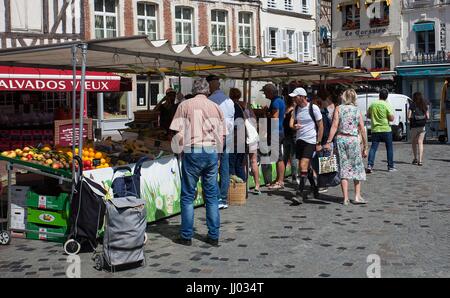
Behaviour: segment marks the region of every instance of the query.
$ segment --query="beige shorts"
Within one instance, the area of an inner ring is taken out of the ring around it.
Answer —
[[[415,128],[411,128],[410,131],[411,139],[413,139],[420,136],[420,134],[425,134],[426,130],[425,127],[413,127]]]

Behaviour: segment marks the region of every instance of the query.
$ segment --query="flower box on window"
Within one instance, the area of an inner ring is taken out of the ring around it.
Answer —
[[[350,30],[359,29],[359,23],[352,21],[347,21],[343,26],[343,30]]]
[[[389,18],[380,19],[378,18],[374,18],[370,20],[370,26],[373,27],[377,27],[388,26],[389,24]]]

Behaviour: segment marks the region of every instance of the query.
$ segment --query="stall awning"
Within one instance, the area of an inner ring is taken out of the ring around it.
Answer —
[[[386,2],[387,6],[390,6],[391,2],[391,0],[366,0],[365,3],[367,5],[369,5],[376,2]]]
[[[363,52],[361,48],[351,47],[347,48],[341,48],[339,52],[342,56],[343,53],[350,52],[357,52],[358,57],[361,57],[362,56],[362,52]]]
[[[357,0],[354,0],[350,1],[346,1],[338,4],[337,8],[340,12],[344,6],[351,5],[356,5],[358,9],[360,7],[360,3],[359,2],[361,1]]]
[[[73,90],[73,75],[71,70],[63,70],[39,68],[16,67],[8,66],[0,66],[0,91],[42,91],[67,92]],[[109,72],[98,72],[88,71],[86,74],[85,91],[90,92],[106,92],[131,91],[131,80]],[[79,70],[77,73],[77,81],[76,90],[80,92],[80,82],[81,78]]]
[[[369,55],[371,55],[371,51],[376,50],[380,50],[384,49],[388,51],[388,55],[391,55],[392,53],[392,47],[393,46],[384,44],[382,45],[378,45],[370,46],[366,49],[366,53]]]
[[[413,25],[413,31],[417,32],[428,31],[434,31],[434,23],[432,22],[428,22],[426,23],[417,23]]]

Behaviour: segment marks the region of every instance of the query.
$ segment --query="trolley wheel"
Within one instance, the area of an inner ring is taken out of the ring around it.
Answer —
[[[438,139],[441,144],[444,144],[446,141],[446,136],[444,135],[440,135],[438,138]]]
[[[81,249],[81,244],[75,240],[73,239],[68,239],[64,244],[64,251],[69,255],[75,255],[79,253]]]
[[[146,233],[144,235],[144,245],[147,243],[148,239],[148,237]]]
[[[0,244],[3,245],[9,245],[11,241],[11,236],[9,232],[7,231],[1,231],[0,234]]]
[[[102,271],[104,267],[104,259],[102,254],[96,254],[94,257],[94,261],[95,263],[94,268],[99,271]]]

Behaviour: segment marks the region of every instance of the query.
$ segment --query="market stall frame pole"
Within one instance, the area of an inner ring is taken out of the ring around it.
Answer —
[[[85,85],[86,64],[86,60],[87,52],[88,47],[87,44],[80,44],[79,46],[81,49],[81,58],[82,62],[81,67],[81,71],[80,92],[80,109],[79,114],[80,118],[79,123],[79,133],[78,131],[79,137],[79,157],[82,158],[83,142],[83,129],[84,107]]]
[[[72,48],[72,65],[73,76],[72,97],[72,156],[75,156],[76,138],[75,134],[76,130],[76,72],[77,62],[76,58],[77,50],[77,45],[73,45]],[[72,177],[75,177],[75,163],[72,162]]]
[[[248,103],[252,104],[251,103],[251,92],[252,74],[252,70],[253,69],[249,68],[248,73],[248,84],[247,88],[246,93],[248,92],[247,97],[245,103],[246,108]],[[247,174],[246,185],[246,198],[248,198],[249,191],[248,176]],[[246,154],[247,160],[247,172],[249,172],[249,168],[250,164],[249,154]],[[246,138],[245,137],[244,142],[246,142]],[[256,186],[256,181],[254,181],[255,183],[255,188]]]

